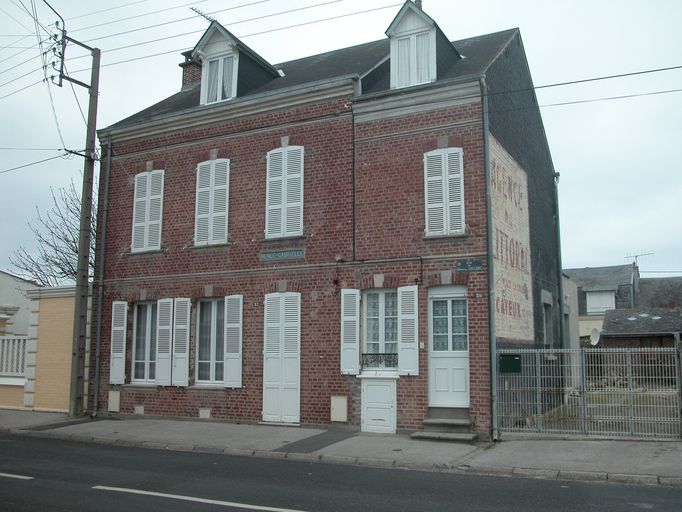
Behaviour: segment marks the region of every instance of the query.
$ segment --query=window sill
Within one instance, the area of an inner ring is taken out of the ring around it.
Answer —
[[[469,234],[467,232],[459,233],[432,235],[426,235],[426,233],[423,237],[423,240],[427,241],[432,240],[437,240],[455,238],[460,238],[468,236],[468,235]]]
[[[12,386],[23,387],[26,381],[25,377],[21,376],[22,377],[0,377],[0,385],[5,386]]]
[[[270,237],[261,239],[260,242],[267,243],[284,243],[289,242],[304,241],[308,238],[304,235],[296,235],[294,236]]]
[[[193,391],[223,391],[230,388],[225,387],[221,384],[195,384],[188,387],[187,389]]]
[[[143,255],[156,254],[161,254],[165,252],[165,250],[160,248],[158,249],[154,248],[156,249],[143,250],[133,251],[131,250],[129,254],[131,256]]]
[[[362,369],[360,374],[356,377],[362,379],[392,379],[396,380],[399,379],[399,374],[397,369]]]
[[[215,248],[224,248],[229,246],[231,244],[228,242],[223,242],[219,243],[209,244],[197,245],[193,245],[189,248],[192,250],[199,250]]]
[[[122,387],[128,389],[132,389],[136,388],[148,390],[155,389],[161,387],[155,383],[139,382],[129,382],[131,383],[123,384]]]

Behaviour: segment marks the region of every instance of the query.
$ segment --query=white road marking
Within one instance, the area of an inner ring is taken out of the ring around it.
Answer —
[[[0,477],[10,478],[24,480],[30,480],[34,479],[34,477],[5,473],[0,473]]]
[[[305,512],[300,510],[284,508],[261,506],[242,503],[216,500],[187,496],[149,491],[134,489],[114,487],[104,486],[93,486],[92,489],[151,496],[172,499],[209,504],[230,507],[267,512]]]

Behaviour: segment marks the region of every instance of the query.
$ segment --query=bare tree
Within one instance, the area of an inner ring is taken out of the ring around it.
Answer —
[[[44,286],[55,286],[75,282],[77,273],[80,220],[80,194],[72,180],[68,188],[59,188],[56,193],[51,187],[52,204],[49,210],[43,214],[37,206],[38,221],[36,225],[27,223],[35,238],[37,246],[36,252],[30,251],[23,246],[16,250],[10,260],[13,266],[25,277],[35,281]],[[93,205],[91,227],[91,239],[89,259],[89,275],[93,276],[96,233],[96,197],[93,193]]]

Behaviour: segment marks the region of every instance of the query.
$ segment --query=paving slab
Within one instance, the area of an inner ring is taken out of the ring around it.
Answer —
[[[502,441],[491,448],[477,454],[467,463],[472,470],[494,467],[507,467],[572,472],[583,472],[617,474],[655,475],[669,477],[682,477],[682,442],[668,441],[592,440],[588,441],[568,440],[543,440],[535,439]]]
[[[156,443],[166,445],[196,445],[206,447],[216,447],[249,450],[271,451],[306,438],[318,435],[325,431],[320,429],[226,423],[222,422],[208,422],[162,419],[142,419],[108,420],[100,420],[55,428],[52,432],[73,435],[96,437],[98,440],[107,439],[118,442],[122,441],[147,444]]]
[[[328,457],[341,457],[361,460],[380,460],[386,463],[394,461],[396,466],[406,466],[413,465],[421,467],[429,466],[450,467],[456,466],[480,449],[475,445],[453,443],[433,442],[421,440],[414,440],[405,435],[397,435],[359,434],[313,452],[322,455],[322,462]]]

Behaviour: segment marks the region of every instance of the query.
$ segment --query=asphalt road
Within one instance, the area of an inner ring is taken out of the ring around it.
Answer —
[[[682,489],[660,487],[640,487],[598,483],[586,483],[490,477],[363,467],[153,450],[0,435],[0,511],[191,511],[234,510],[327,512],[332,511],[456,511],[600,511],[682,511]]]

